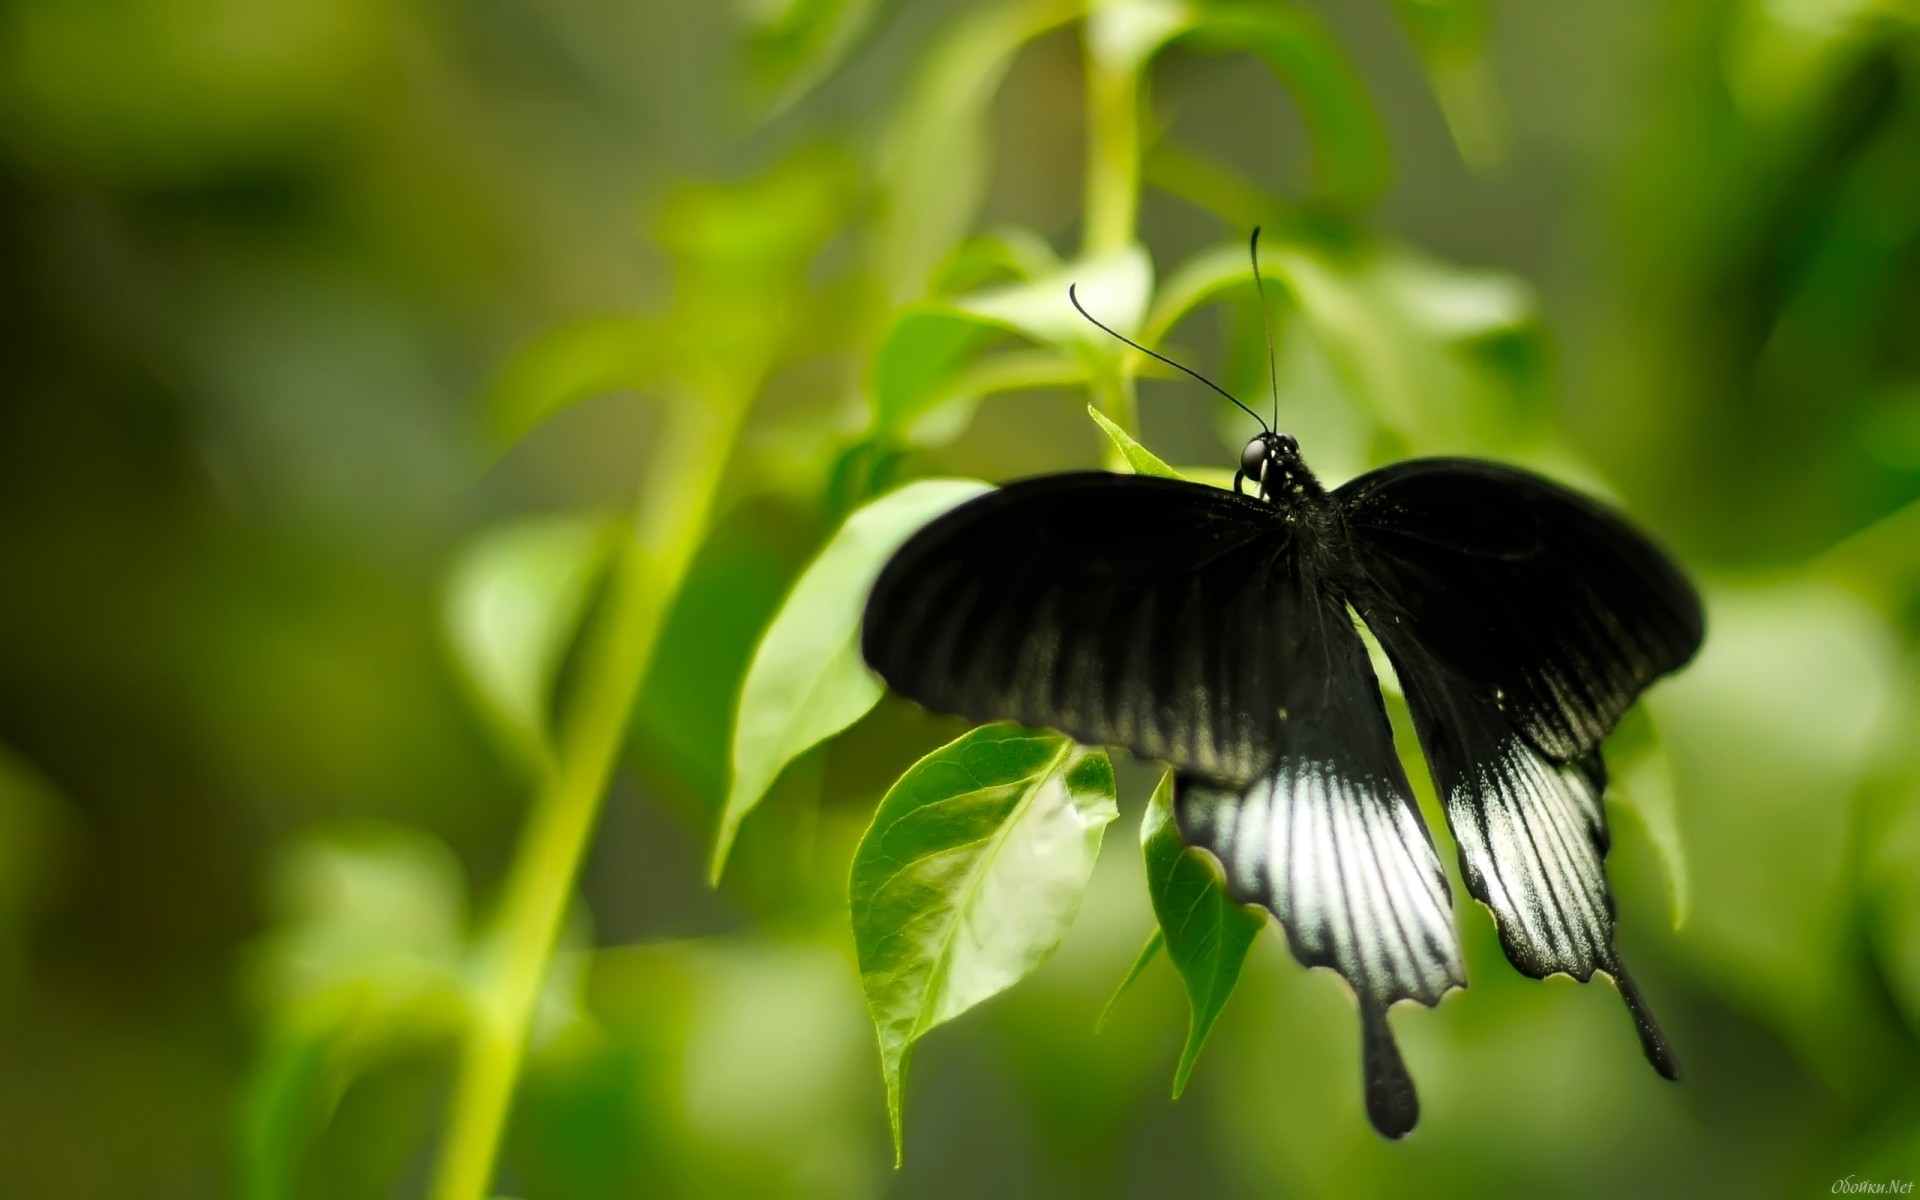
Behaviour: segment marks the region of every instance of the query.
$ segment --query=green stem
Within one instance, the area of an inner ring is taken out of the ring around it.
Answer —
[[[1088,121],[1088,153],[1083,220],[1083,253],[1090,258],[1122,250],[1135,240],[1140,188],[1139,64],[1120,66],[1090,48],[1086,58]],[[1115,356],[1097,366],[1089,382],[1093,404],[1130,437],[1139,438],[1134,375],[1128,356]],[[1119,448],[1109,442],[1103,456],[1109,470],[1126,470]]]
[[[1090,257],[1122,249],[1134,240],[1140,188],[1138,67],[1122,68],[1103,63],[1099,55],[1087,55],[1088,155],[1082,251]]]
[[[473,1010],[463,1045],[435,1193],[439,1200],[481,1200],[488,1195],[497,1151],[521,1067],[529,1029],[570,897],[632,710],[671,602],[701,542],[747,403],[731,388],[723,397],[710,393],[681,396],[669,412],[666,437],[653,455],[630,537],[616,560],[606,614],[593,628],[583,656],[584,673],[553,769],[539,790],[474,982]]]

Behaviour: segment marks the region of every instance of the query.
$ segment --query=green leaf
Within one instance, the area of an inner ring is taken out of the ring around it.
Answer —
[[[884,134],[878,151],[876,179],[882,207],[878,235],[878,256],[893,298],[906,299],[923,295],[934,269],[965,236],[984,196],[989,160],[989,130],[993,100],[1018,51],[1030,40],[1079,14],[1078,0],[1016,0],[991,6],[976,6],[944,33],[925,63],[914,73],[914,85]]]
[[[1197,21],[1174,41],[1182,47],[1211,52],[1247,52],[1263,61],[1294,98],[1312,143],[1318,190],[1323,197],[1351,207],[1371,202],[1386,188],[1391,160],[1385,131],[1364,84],[1335,39],[1308,11],[1291,5],[1230,3],[1206,6]]]
[[[1167,955],[1182,977],[1190,1004],[1190,1029],[1175,1073],[1173,1097],[1181,1096],[1209,1032],[1234,989],[1250,946],[1267,922],[1259,910],[1239,905],[1227,893],[1218,867],[1212,859],[1182,843],[1172,813],[1172,772],[1166,773],[1154,792],[1144,818],[1141,835],[1151,902],[1161,926]]]
[[[449,575],[443,616],[455,657],[477,694],[511,740],[538,762],[547,754],[549,709],[559,664],[577,632],[589,596],[615,544],[619,525],[601,516],[570,515],[519,520],[484,533],[458,556]]]
[[[1137,329],[1152,287],[1152,268],[1144,250],[1134,245],[1116,253],[1059,267],[1036,279],[979,290],[957,298],[907,305],[889,329],[875,357],[869,381],[876,430],[891,441],[923,446],[940,445],[962,433],[983,396],[1003,391],[1079,384],[1088,377],[1087,351],[1100,358],[1124,352],[1080,318],[1068,299],[1068,285],[1078,282],[1081,300],[1101,319],[1124,332]],[[1015,351],[980,359],[982,349],[1010,332],[1053,349],[1045,352]]]
[[[1094,406],[1089,403],[1087,412],[1116,445],[1135,474],[1179,479],[1181,475],[1138,443],[1119,426],[1104,415]]]
[[[1158,345],[1192,311],[1230,291],[1253,287],[1252,272],[1247,248],[1244,244],[1232,243],[1207,249],[1189,259],[1172,272],[1158,291],[1142,326],[1141,337],[1147,345]],[[1263,263],[1263,276],[1272,277],[1272,263]],[[1274,231],[1268,230],[1264,236],[1271,246]]]
[[[1496,271],[1456,267],[1395,244],[1356,236],[1276,238],[1270,256],[1263,244],[1263,258],[1281,280],[1334,369],[1376,419],[1423,451],[1478,449],[1522,444],[1544,398],[1536,368],[1542,360],[1533,297],[1522,282]]]
[[[1114,990],[1096,1021],[1095,1028],[1096,1034],[1104,1027],[1118,1003],[1162,951],[1164,944],[1164,932],[1156,926],[1126,974]]]
[[[741,6],[749,21],[748,58],[758,82],[775,94],[770,108],[775,114],[791,106],[822,82],[871,29],[883,0],[773,0]]]
[[[994,282],[1006,282],[1000,276],[1025,280],[1057,272],[1062,264],[1051,245],[1039,234],[1021,227],[1009,226],[994,229],[970,239],[957,248],[941,266],[934,290],[939,294],[951,294],[985,287]]]
[[[1689,879],[1677,808],[1672,764],[1646,702],[1629,711],[1607,746],[1612,769],[1609,799],[1634,813],[1642,825],[1667,879],[1670,923],[1676,930],[1684,924],[1689,902]]]
[[[866,597],[885,562],[909,536],[939,514],[990,489],[990,485],[972,480],[922,480],[873,501],[852,514],[800,576],[758,644],[742,686],[734,728],[731,783],[720,819],[710,870],[711,880],[718,881],[739,827],[787,765],[806,750],[853,724],[877,703],[884,689],[862,661],[857,639]]]
[[[1009,987],[1043,964],[1058,946],[1078,911],[1106,826],[1117,814],[1112,770],[1104,752],[1080,747],[1063,736],[995,724],[971,732],[916,763],[888,792],[855,853],[850,885],[853,930],[863,985],[878,1037],[897,1161],[902,1149],[902,1092],[912,1045],[929,1031]]]
[[[1119,347],[1082,318],[1069,301],[1068,287],[1075,284],[1079,300],[1095,317],[1124,334],[1137,332],[1153,290],[1153,268],[1143,247],[1134,243],[1109,254],[1070,263],[1054,274],[1023,283],[973,293],[953,301],[954,308],[978,318],[1014,330],[1040,343],[1064,347],[1093,346],[1101,348],[1105,357],[1107,346]]]
[[[605,317],[568,326],[546,335],[515,357],[492,388],[488,403],[489,419],[497,445],[509,447],[551,417],[578,402],[615,391],[653,386],[665,376],[669,365],[661,349],[667,340],[658,323],[635,317]]]
[[[1431,85],[1461,157],[1470,167],[1485,168],[1496,164],[1504,154],[1505,118],[1499,95],[1485,61],[1488,21],[1485,0],[1395,0],[1395,9],[1425,62]]]
[[[1196,18],[1195,6],[1185,0],[1104,0],[1091,6],[1087,21],[1086,42],[1089,58],[1113,75],[1126,75],[1136,71],[1171,39],[1192,26]]]

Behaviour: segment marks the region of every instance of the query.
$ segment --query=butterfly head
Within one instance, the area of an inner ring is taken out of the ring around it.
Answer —
[[[1286,432],[1264,431],[1247,442],[1240,455],[1240,472],[1256,484],[1263,499],[1305,495],[1309,491],[1318,492],[1318,487],[1300,456],[1297,440]]]

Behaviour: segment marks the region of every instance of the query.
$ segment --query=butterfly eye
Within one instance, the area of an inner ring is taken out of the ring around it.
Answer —
[[[1250,440],[1242,449],[1240,466],[1242,471],[1249,477],[1257,481],[1262,479],[1269,453],[1267,438],[1263,435]]]

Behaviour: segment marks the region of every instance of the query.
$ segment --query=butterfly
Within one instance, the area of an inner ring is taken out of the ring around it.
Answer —
[[[1615,511],[1540,476],[1489,461],[1439,457],[1393,463],[1328,490],[1307,466],[1297,443],[1210,380],[1099,323],[1069,290],[1074,307],[1101,330],[1211,387],[1260,421],[1261,432],[1245,444],[1231,491],[1180,479],[1099,472],[1060,473],[1015,481],[949,511],[914,534],[884,566],[864,608],[862,654],[892,690],[929,709],[979,722],[1015,721],[1170,764],[1180,837],[1217,858],[1230,896],[1271,912],[1302,965],[1332,967],[1358,998],[1365,1107],[1379,1133],[1398,1139],[1418,1122],[1418,1098],[1385,1016],[1402,999],[1431,1006],[1466,981],[1446,876],[1405,774],[1359,624],[1371,631],[1397,676],[1456,845],[1467,891],[1492,911],[1507,959],[1528,977],[1610,975],[1624,1000],[1647,1058],[1662,1076],[1678,1078],[1676,1058],[1615,948],[1615,909],[1602,864],[1608,848],[1602,742],[1643,689],[1694,656],[1705,631],[1699,596],[1673,560]],[[1258,229],[1249,247],[1258,286]]]

